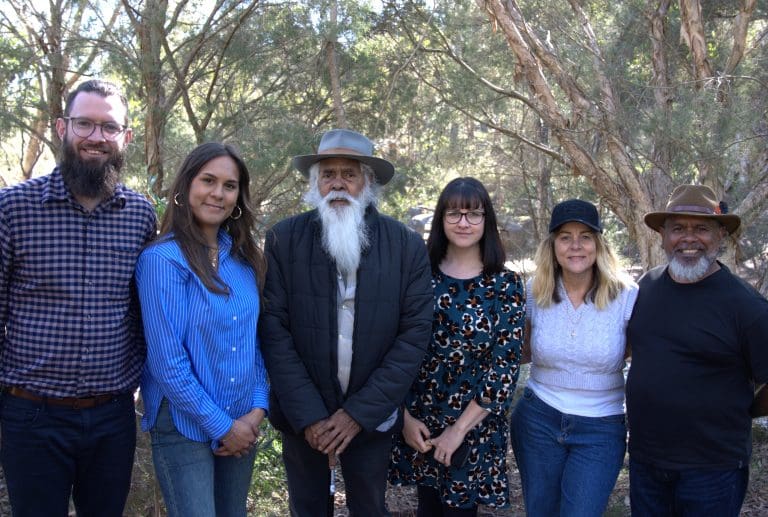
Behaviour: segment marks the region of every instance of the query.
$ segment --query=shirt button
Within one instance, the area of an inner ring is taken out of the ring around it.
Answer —
[[[233,319],[235,322],[237,320],[237,316],[233,316],[232,320]]]
[[[226,406],[225,410],[226,408],[226,410],[230,410],[230,406]]]
[[[232,347],[232,350],[233,352],[237,350],[237,348],[236,347]]]
[[[235,382],[235,378],[230,378],[230,382],[234,383]]]

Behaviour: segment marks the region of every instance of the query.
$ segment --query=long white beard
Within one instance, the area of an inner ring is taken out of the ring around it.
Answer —
[[[325,250],[334,260],[339,271],[345,275],[353,273],[358,269],[362,253],[369,243],[368,231],[364,221],[365,210],[374,198],[370,186],[366,185],[360,195],[356,198],[345,192],[330,192],[322,199],[316,189],[312,189],[304,198],[307,202],[316,206],[319,213],[322,225],[322,243]],[[346,199],[350,204],[333,207],[330,202],[337,199]]]
[[[669,272],[674,279],[690,283],[698,281],[706,275],[711,265],[716,259],[717,254],[705,255],[699,258],[695,264],[688,265],[677,259],[671,252],[668,256],[669,262],[668,266]]]

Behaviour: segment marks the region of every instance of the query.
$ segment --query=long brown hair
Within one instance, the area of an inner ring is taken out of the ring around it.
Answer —
[[[241,216],[236,219],[230,218],[221,226],[232,238],[232,256],[250,265],[256,274],[259,292],[263,286],[266,270],[266,262],[262,251],[257,244],[254,233],[255,217],[250,205],[249,172],[246,165],[233,146],[224,143],[208,142],[198,146],[188,154],[180,168],[169,193],[169,203],[161,221],[160,232],[160,241],[171,238],[178,243],[185,258],[194,272],[209,291],[220,294],[229,294],[229,289],[209,261],[207,244],[195,220],[188,203],[188,196],[191,184],[204,165],[217,157],[228,156],[235,162],[239,173],[239,192],[235,211],[241,210]]]

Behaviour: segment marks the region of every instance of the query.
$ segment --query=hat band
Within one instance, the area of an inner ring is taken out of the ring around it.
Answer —
[[[705,214],[712,215],[717,215],[713,209],[705,207],[692,205],[676,205],[669,210],[672,212],[692,212]]]
[[[333,148],[324,149],[318,152],[318,155],[329,154],[345,154],[361,156],[367,156],[357,150],[351,148],[341,147],[337,147]]]

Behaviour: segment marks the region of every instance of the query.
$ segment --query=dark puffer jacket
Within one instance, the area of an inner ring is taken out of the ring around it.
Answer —
[[[337,377],[337,274],[335,265],[322,246],[320,221],[315,210],[281,221],[268,232],[265,247],[268,264],[259,329],[262,352],[271,381],[270,420],[275,427],[284,432],[300,433],[308,426],[331,415],[341,407],[366,431],[373,431],[399,407],[410,387],[423,358],[430,335],[433,301],[426,247],[420,237],[400,223],[369,207],[364,218],[370,230],[370,245],[363,253],[357,275],[351,373],[346,398],[342,393]]]

